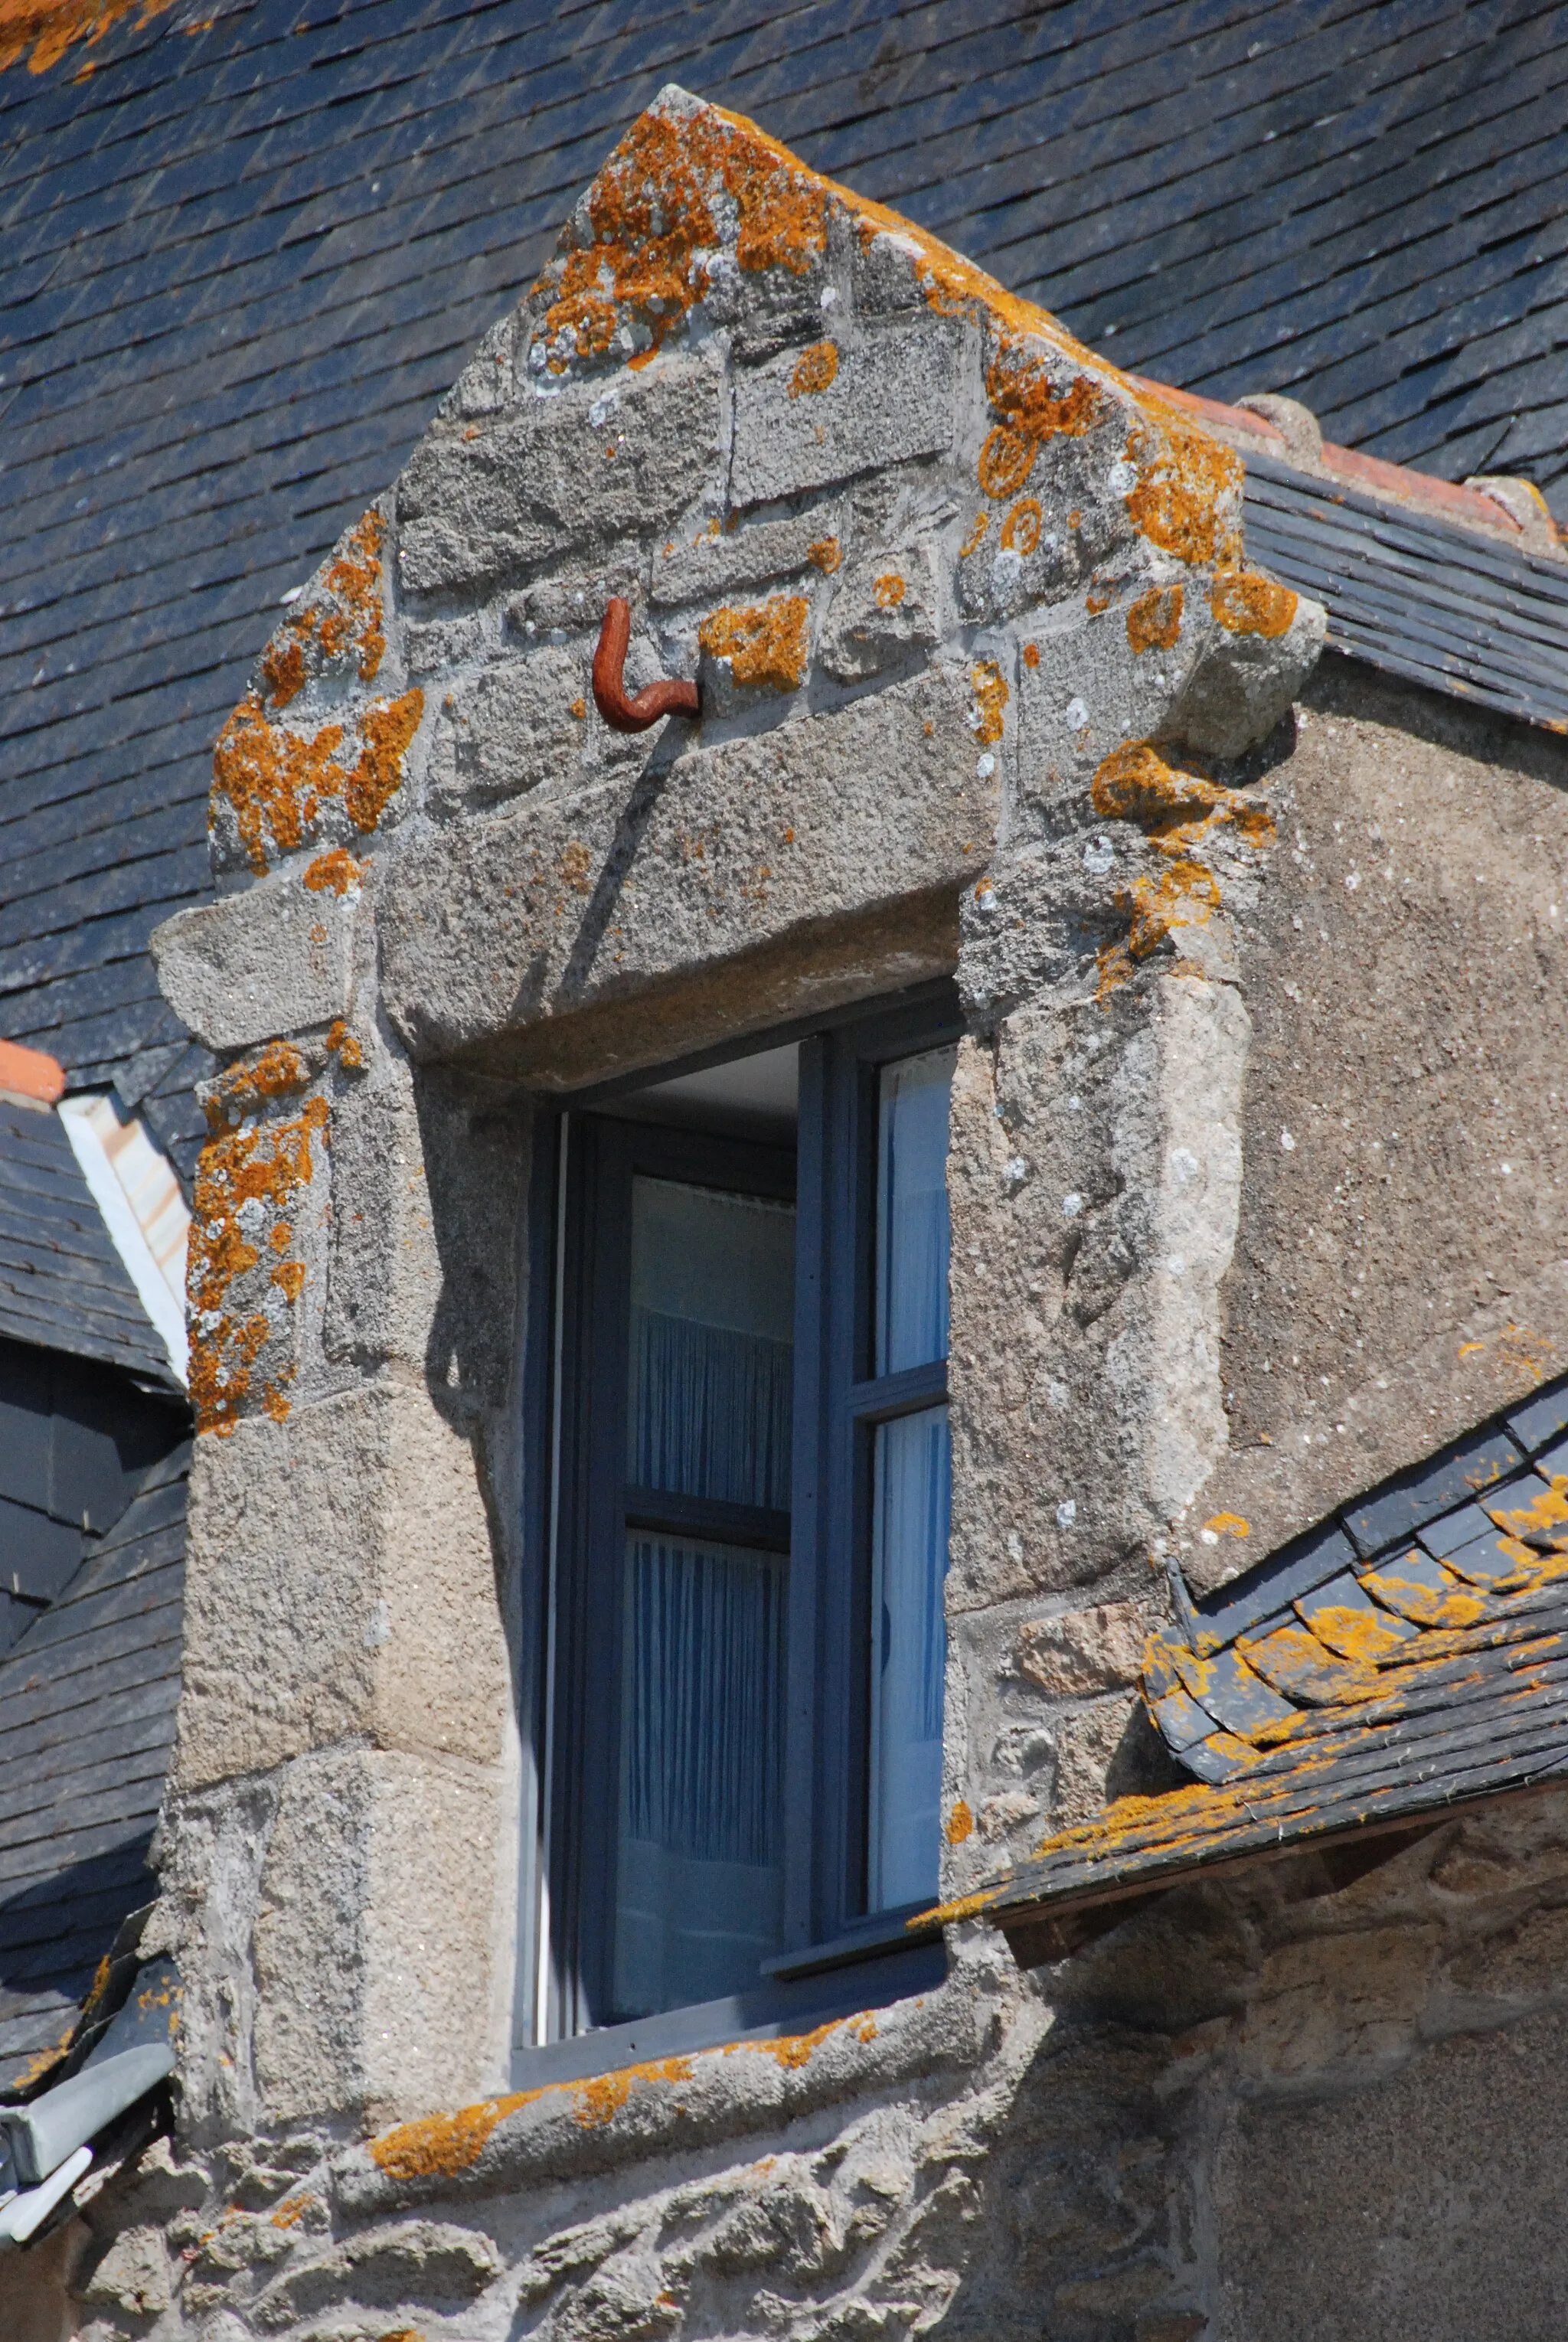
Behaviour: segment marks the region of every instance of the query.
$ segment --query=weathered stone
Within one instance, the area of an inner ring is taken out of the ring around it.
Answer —
[[[914,328],[889,327],[845,344],[827,340],[818,346],[831,360],[792,352],[739,376],[736,385],[730,494],[741,507],[797,496],[871,469],[942,453],[950,445],[954,431],[959,340],[954,329],[924,324]]]
[[[541,647],[527,656],[488,667],[448,699],[433,738],[429,774],[430,803],[440,812],[482,806],[544,788],[563,792],[581,777],[586,733],[588,676],[585,660],[561,648]]]
[[[1149,1634],[1149,1620],[1134,1603],[1120,1602],[1067,1613],[1056,1617],[1028,1622],[1019,1631],[1015,1665],[1020,1675],[1046,1692],[1069,1696],[1106,1690],[1136,1682]]]
[[[252,2051],[259,2108],[266,2120],[290,2122],[348,2107],[376,2120],[415,2117],[494,2087],[505,2055],[504,1990],[496,2001],[494,1967],[509,1974],[509,1949],[497,1940],[497,1921],[514,1907],[507,1889],[515,1876],[500,1835],[508,1803],[497,1774],[403,1755],[347,1751],[310,1757],[287,1767],[261,1872],[254,1932],[256,1997]]]
[[[202,1442],[193,1480],[186,1604],[185,1686],[173,1779],[182,1790],[263,1768],[315,1747],[365,1735],[374,1745],[493,1763],[500,1756],[508,1684],[488,1532],[469,1441],[443,1423],[424,1393],[384,1384],[295,1410],[285,1422],[246,1421],[226,1440]]]
[[[311,887],[295,872],[245,892],[175,914],[156,931],[152,948],[161,984],[179,1016],[207,1046],[218,1053],[251,1047],[284,1034],[322,1029],[350,1012],[354,921],[361,893],[357,877],[342,890]]]
[[[137,2318],[155,2318],[170,2308],[174,2298],[168,2251],[160,2227],[142,2227],[121,2232],[78,2285],[80,2297],[88,2304],[124,2311]]]
[[[412,457],[398,485],[399,582],[415,595],[484,589],[571,551],[673,520],[698,493],[703,465],[717,463],[720,377],[715,363],[666,355],[647,371],[605,390],[543,388],[525,397],[519,413],[479,426],[475,437],[438,427]]]
[[[634,784],[454,826],[435,841],[421,841],[390,866],[382,928],[385,1006],[418,1056],[494,1043],[534,1022],[749,952],[788,934],[811,932],[896,900],[961,886],[989,851],[999,796],[993,775],[979,776],[966,718],[967,678],[935,668],[924,676],[815,719],[718,744],[684,746],[667,766],[654,758]],[[899,775],[896,824],[887,822],[889,773]]]
[[[736,591],[784,582],[825,562],[835,565],[843,524],[836,503],[824,502],[794,517],[735,525],[709,520],[689,537],[684,531],[654,551],[652,571],[652,598],[657,605],[714,600]]]

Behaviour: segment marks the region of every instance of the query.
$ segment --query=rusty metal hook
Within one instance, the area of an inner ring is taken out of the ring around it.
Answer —
[[[661,679],[629,697],[624,689],[624,666],[631,632],[631,607],[623,597],[612,597],[607,605],[593,666],[594,698],[605,722],[616,731],[630,733],[646,730],[666,716],[675,714],[695,716],[701,712],[697,684]]]

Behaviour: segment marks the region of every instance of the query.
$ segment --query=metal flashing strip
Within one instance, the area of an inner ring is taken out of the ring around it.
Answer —
[[[1246,538],[1249,558],[1326,605],[1330,646],[1393,674],[1558,732],[1568,731],[1568,565],[1532,554],[1420,511],[1385,502],[1337,480],[1308,474],[1264,455],[1245,457]]]
[[[183,1296],[172,1280],[176,1266],[182,1281],[187,1216],[172,1170],[163,1184],[152,1177],[145,1156],[162,1162],[138,1124],[122,1125],[106,1099],[86,1096],[63,1098],[56,1109],[84,1176],[115,1248],[167,1353],[172,1369],[182,1386],[188,1385],[188,1345]],[[106,1115],[115,1127],[106,1139],[103,1124]]]

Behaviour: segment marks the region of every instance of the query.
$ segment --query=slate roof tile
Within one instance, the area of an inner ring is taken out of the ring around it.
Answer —
[[[1530,1402],[1392,1481],[1186,1611],[1186,1639],[1166,1635],[1151,1642],[1142,1678],[1150,1716],[1197,1787],[1116,1801],[1098,1818],[1047,1839],[1034,1856],[946,1913],[991,1917],[1029,1958],[1060,1957],[1084,1916],[1220,1866],[1415,1825],[1462,1802],[1568,1777],[1568,1444],[1561,1441],[1568,1398],[1567,1376]]]

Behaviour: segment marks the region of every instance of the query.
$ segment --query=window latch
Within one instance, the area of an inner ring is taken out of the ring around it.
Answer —
[[[593,667],[593,691],[596,706],[607,725],[623,733],[644,731],[668,715],[696,716],[700,712],[699,690],[696,683],[661,679],[628,697],[624,687],[624,665],[630,639],[631,614],[626,599],[613,596],[607,604]]]

